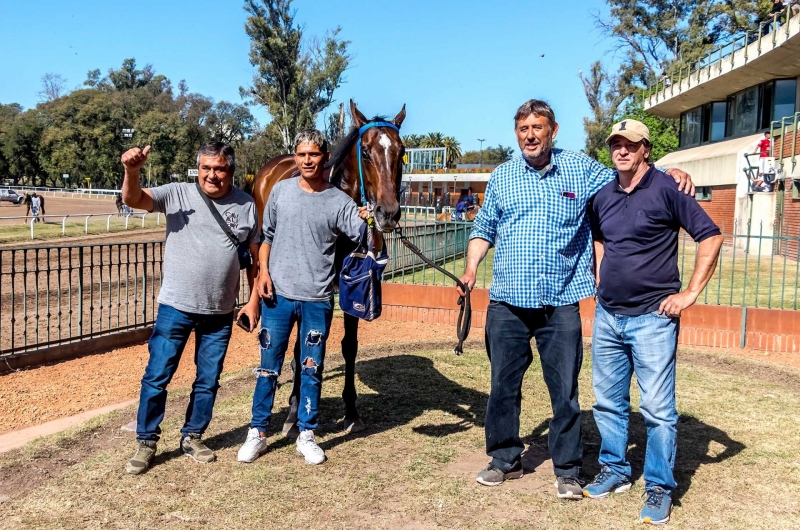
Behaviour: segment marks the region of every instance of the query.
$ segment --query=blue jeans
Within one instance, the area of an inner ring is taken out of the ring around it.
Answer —
[[[631,374],[635,371],[641,397],[640,408],[647,430],[647,441],[644,470],[645,487],[649,490],[657,485],[671,492],[676,486],[673,474],[677,445],[677,426],[678,418],[675,395],[676,359],[679,319],[659,315],[655,312],[637,316],[613,315],[598,303],[595,316],[592,341],[593,369],[593,385],[596,402],[593,406],[594,418],[602,438],[598,463],[621,477],[630,479],[631,469],[626,457],[630,403]]]
[[[195,330],[195,362],[197,371],[188,406],[184,425],[181,432],[184,437],[190,434],[203,434],[210,422],[224,360],[232,330],[233,312],[222,315],[205,315],[184,312],[160,303],[153,332],[148,342],[149,358],[142,381],[137,420],[137,439],[157,441],[161,432],[160,425],[164,415],[167,396],[167,388],[177,368],[185,346],[192,330]]]
[[[485,329],[487,350],[491,368],[491,388],[485,416],[485,434],[487,455],[492,457],[492,464],[505,472],[518,466],[525,446],[519,436],[523,378],[532,361],[531,339],[535,338],[545,382],[547,386],[553,413],[549,424],[548,445],[556,476],[578,476],[582,463],[581,417],[578,399],[578,378],[583,358],[583,350],[579,307],[577,303],[564,306],[532,309],[520,308],[496,301],[490,301],[487,312]]]
[[[262,328],[259,334],[259,340],[261,348],[261,366],[254,370],[256,377],[256,385],[253,398],[251,428],[255,428],[262,432],[269,426],[278,378],[281,372],[291,332],[296,322],[299,326],[301,383],[297,426],[301,431],[317,429],[318,424],[318,411],[321,394],[322,374],[327,340],[330,330],[333,312],[333,300],[323,302],[301,301],[291,300],[276,294],[272,300],[261,302],[261,318]]]

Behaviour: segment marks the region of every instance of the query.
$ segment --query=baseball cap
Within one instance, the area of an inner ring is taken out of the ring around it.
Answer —
[[[639,142],[643,140],[650,141],[650,137],[649,130],[646,125],[639,121],[631,119],[626,119],[617,123],[613,126],[611,134],[606,138],[606,142],[608,145],[613,137],[619,135],[633,142]]]

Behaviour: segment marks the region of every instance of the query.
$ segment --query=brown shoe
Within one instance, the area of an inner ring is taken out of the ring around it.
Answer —
[[[126,471],[127,473],[136,475],[141,474],[148,470],[155,455],[157,445],[155,441],[147,440],[139,440],[138,442],[139,446],[136,452],[126,465]]]
[[[182,452],[196,461],[202,463],[209,463],[216,460],[216,456],[214,452],[203,443],[199,434],[190,434],[182,439],[180,448]]]

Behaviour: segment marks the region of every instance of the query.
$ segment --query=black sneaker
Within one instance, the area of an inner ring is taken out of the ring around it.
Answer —
[[[139,440],[138,442],[139,446],[136,452],[126,465],[126,471],[127,473],[136,475],[141,474],[148,470],[156,453],[157,442],[150,440]]]
[[[196,461],[202,463],[209,463],[216,460],[216,456],[214,452],[203,443],[199,434],[190,434],[182,439],[180,447],[182,452]]]
[[[515,479],[520,479],[523,475],[523,471],[520,463],[519,465],[507,472],[503,472],[502,470],[490,463],[487,468],[483,470],[477,475],[476,480],[480,484],[488,486],[497,486],[501,484],[506,480]]]
[[[557,497],[561,499],[578,500],[583,499],[583,492],[582,485],[577,476],[557,476],[554,485],[557,489]]]

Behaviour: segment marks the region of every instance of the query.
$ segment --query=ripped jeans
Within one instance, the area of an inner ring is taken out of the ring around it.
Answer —
[[[323,302],[301,301],[291,300],[276,294],[272,300],[261,302],[261,329],[259,336],[261,351],[261,365],[254,371],[256,375],[256,385],[253,398],[251,428],[255,428],[262,432],[269,426],[277,383],[288,347],[289,339],[296,321],[299,325],[301,345],[300,366],[301,374],[300,397],[298,415],[298,427],[300,431],[317,429],[318,423],[318,411],[321,393],[322,374],[327,340],[329,334],[333,312],[333,299]]]

